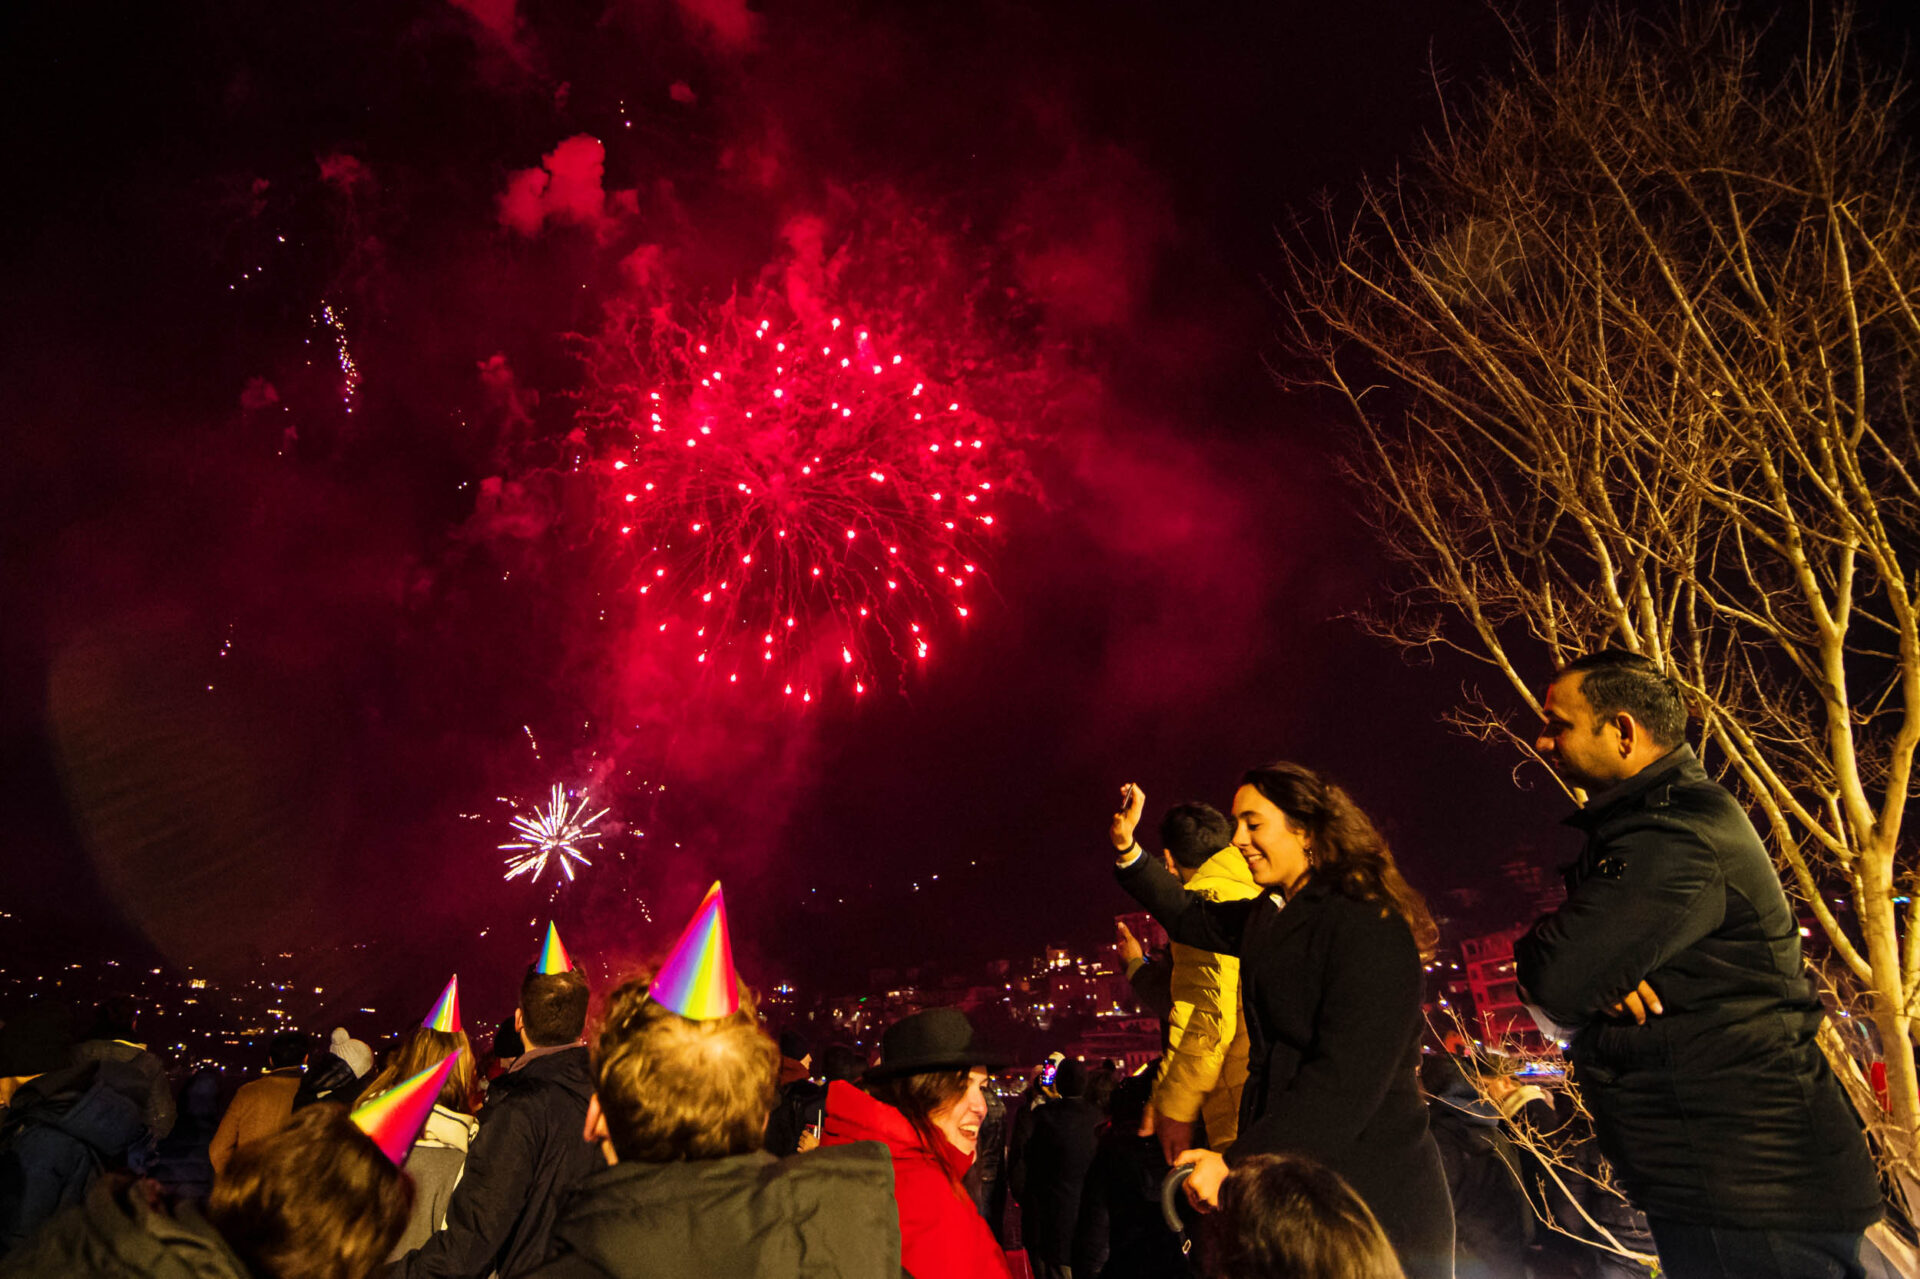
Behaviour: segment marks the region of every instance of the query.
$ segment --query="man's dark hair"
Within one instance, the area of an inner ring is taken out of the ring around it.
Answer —
[[[584,978],[575,970],[560,973],[542,974],[530,968],[522,984],[520,995],[524,1040],[527,1047],[548,1047],[573,1043],[581,1037],[585,1024],[589,1000],[589,989]]]
[[[281,1032],[272,1037],[268,1045],[268,1061],[271,1069],[281,1069],[303,1065],[312,1049],[312,1042],[307,1035],[297,1032]]]
[[[1195,870],[1233,842],[1235,829],[1233,821],[1210,805],[1201,801],[1176,805],[1166,813],[1160,825],[1160,841],[1179,866]]]
[[[130,995],[119,994],[108,997],[98,1005],[89,1038],[99,1040],[118,1040],[132,1042],[136,1033],[139,1009],[137,1001]]]
[[[1684,742],[1688,715],[1686,705],[1676,684],[1647,657],[1616,649],[1606,649],[1580,657],[1562,667],[1554,679],[1577,673],[1584,675],[1580,689],[1599,722],[1623,712],[1630,715],[1656,745],[1669,749]]]

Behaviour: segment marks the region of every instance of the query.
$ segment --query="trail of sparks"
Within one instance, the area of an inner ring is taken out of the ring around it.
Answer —
[[[1010,430],[916,367],[901,341],[836,317],[808,325],[765,296],[708,307],[684,327],[650,313],[623,340],[598,343],[588,353],[589,382],[580,416],[597,438],[604,508],[646,619],[642,634],[663,637],[716,679],[808,703],[834,687],[862,695],[883,675],[925,662],[935,626],[964,624],[996,520],[995,499],[1027,478]]]
[[[342,375],[342,399],[348,413],[352,412],[356,392],[360,382],[360,373],[350,351],[342,314],[331,304],[323,301],[321,313],[324,321],[334,334],[339,364]]]
[[[526,874],[531,882],[539,879],[551,860],[571,883],[575,876],[574,862],[587,867],[592,864],[580,849],[579,844],[602,839],[602,834],[590,828],[611,810],[605,807],[587,817],[588,794],[582,789],[577,804],[570,803],[563,786],[552,784],[548,806],[534,809],[530,815],[515,813],[509,824],[523,840],[498,845],[502,851],[508,852],[506,881]]]

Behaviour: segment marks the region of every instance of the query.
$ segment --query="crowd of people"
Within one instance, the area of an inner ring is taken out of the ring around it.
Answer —
[[[1609,651],[1570,664],[1551,680],[1538,750],[1587,801],[1571,820],[1588,838],[1562,907],[1539,920],[1516,950],[1522,993],[1567,1050],[1583,1108],[1527,1082],[1501,1054],[1463,1043],[1435,1052],[1423,1016],[1423,972],[1438,930],[1377,828],[1344,790],[1296,763],[1252,769],[1225,814],[1197,802],[1167,812],[1154,855],[1138,843],[1145,793],[1128,785],[1108,826],[1118,883],[1162,923],[1174,945],[1151,956],[1121,927],[1130,983],[1163,1024],[1162,1056],[1140,1072],[1053,1054],[1009,1104],[995,1084],[1008,1062],[958,1008],[929,1008],[886,1028],[875,1059],[766,1027],[733,964],[719,884],[657,968],[608,992],[589,1036],[590,989],[553,928],[483,1058],[460,1022],[458,978],[384,1056],[337,1028],[323,1047],[284,1033],[222,1115],[204,1075],[174,1091],[125,1004],[109,1004],[82,1042],[47,1004],[8,1010],[0,1030],[0,1275],[167,1276],[201,1279],[361,1279],[365,1276],[848,1276],[1239,1279],[1517,1279],[1662,1273],[1683,1279],[1865,1276],[1862,1233],[1884,1213],[1882,1189],[1858,1119],[1813,1040],[1823,1014],[1803,969],[1795,921],[1754,827],[1688,748],[1680,692],[1646,659]]]

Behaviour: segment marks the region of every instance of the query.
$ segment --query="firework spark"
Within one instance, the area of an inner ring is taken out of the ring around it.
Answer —
[[[360,372],[348,346],[348,340],[342,312],[331,304],[323,301],[321,314],[324,321],[334,335],[342,378],[342,400],[348,413],[352,413],[355,396],[361,379]]]
[[[627,340],[599,342],[588,351],[589,382],[580,416],[595,441],[606,530],[616,541],[649,638],[670,643],[712,679],[809,703],[833,688],[862,695],[883,676],[925,663],[936,631],[966,623],[981,585],[1002,496],[1027,476],[1012,430],[921,367],[906,340],[847,318],[796,319],[773,297],[708,306],[683,327],[654,312],[636,318]]]
[[[575,877],[573,862],[588,866],[592,864],[577,845],[598,840],[603,836],[590,828],[611,809],[604,808],[585,817],[589,799],[585,790],[581,790],[577,804],[570,803],[563,787],[557,783],[552,786],[548,806],[534,809],[531,815],[517,813],[509,820],[514,832],[522,837],[521,841],[503,844],[498,847],[508,853],[505,879],[510,880],[524,874],[532,881],[538,881],[551,859],[570,883]]]

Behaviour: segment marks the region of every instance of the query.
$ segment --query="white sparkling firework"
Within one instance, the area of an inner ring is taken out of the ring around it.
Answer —
[[[350,352],[342,313],[333,306],[323,300],[322,307],[322,317],[335,336],[339,364],[342,376],[342,399],[348,413],[352,412],[355,395],[361,379],[359,370]]]
[[[499,845],[500,849],[508,853],[505,879],[510,880],[524,874],[536,882],[550,861],[554,861],[570,883],[575,875],[573,863],[592,864],[579,848],[578,844],[601,839],[602,834],[590,828],[611,809],[605,808],[585,817],[589,799],[583,789],[577,803],[570,803],[562,785],[552,785],[548,807],[534,809],[531,815],[518,813],[509,820],[514,832],[523,837],[520,841]]]

